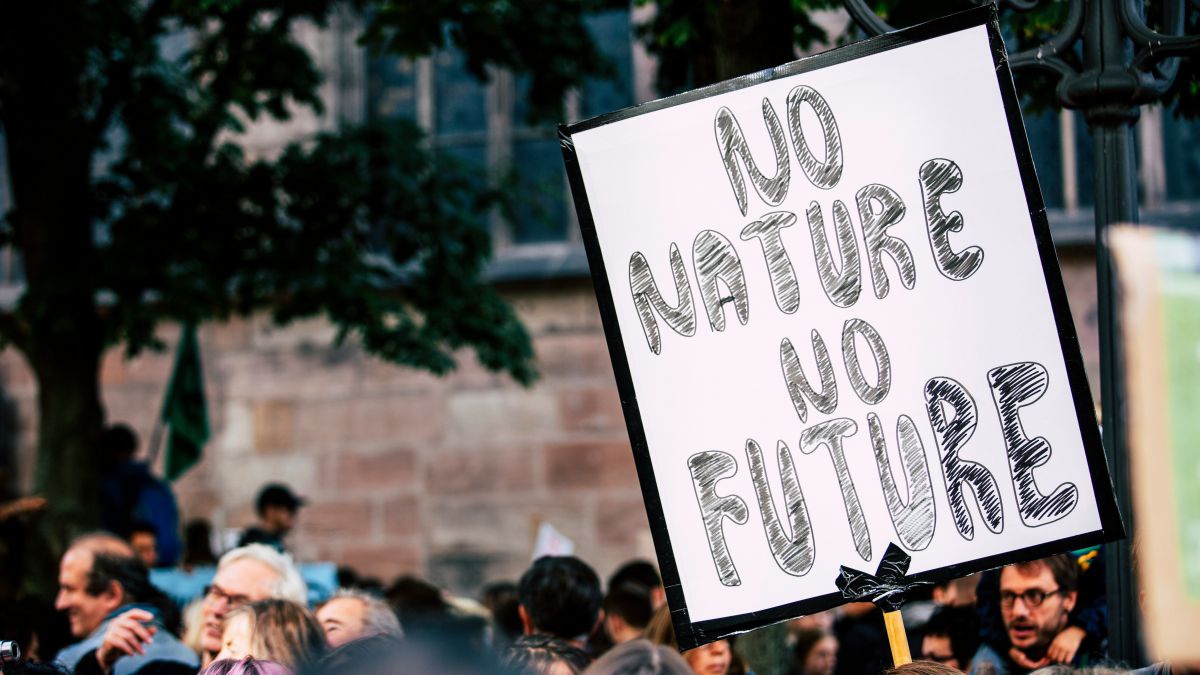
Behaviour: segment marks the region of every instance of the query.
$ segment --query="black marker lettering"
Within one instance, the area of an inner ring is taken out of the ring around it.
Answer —
[[[976,273],[984,258],[984,251],[978,246],[971,246],[959,252],[954,251],[949,240],[949,233],[963,230],[963,217],[959,211],[944,213],[939,200],[943,194],[957,192],[964,182],[961,170],[952,160],[937,158],[927,161],[920,167],[919,174],[924,202],[924,209],[929,239],[939,271],[945,276],[953,280],[963,280]]]
[[[768,100],[764,97],[762,105],[763,115],[775,154],[776,172],[773,177],[768,177],[761,172],[751,153],[737,119],[728,108],[723,107],[718,110],[714,122],[717,144],[741,214],[745,216],[749,210],[745,181],[737,163],[738,156],[745,165],[757,191],[764,201],[771,205],[779,205],[786,196],[790,179],[790,161],[783,129],[779,120]]]
[[[916,271],[910,248],[904,241],[885,232],[888,228],[901,220],[907,211],[904,204],[892,189],[880,184],[871,184],[860,189],[856,195],[874,291],[877,298],[882,299],[887,296],[890,286],[888,277],[882,261],[882,254],[887,252],[899,269],[901,281],[906,289],[912,289],[916,279]]]
[[[837,185],[842,174],[843,166],[842,146],[839,131],[831,109],[823,97],[816,90],[804,85],[793,88],[787,98],[789,128],[801,168],[811,183],[820,189],[829,189]],[[801,110],[805,102],[812,107],[821,125],[825,144],[825,160],[818,160],[807,143],[801,124]]]
[[[1034,362],[1024,362],[993,368],[987,375],[999,416],[1017,498],[1018,510],[1023,521],[1027,526],[1034,527],[1057,521],[1072,512],[1078,502],[1079,492],[1076,486],[1069,482],[1058,485],[1050,495],[1042,495],[1036,484],[1032,470],[1049,462],[1052,452],[1049,442],[1043,437],[1030,438],[1025,434],[1019,415],[1020,409],[1039,400],[1048,389],[1048,373],[1042,365]]]
[[[842,342],[843,355],[848,375],[855,393],[865,403],[874,405],[882,401],[890,391],[891,375],[890,357],[881,337],[874,327],[861,319],[851,318],[844,323]],[[871,350],[876,366],[877,380],[874,386],[868,384],[862,370],[861,360],[857,356],[855,334],[861,334],[866,340]]]
[[[772,212],[763,216],[761,220],[752,222],[743,228],[740,237],[744,242],[758,237],[770,273],[772,288],[777,305],[785,314],[791,314],[797,311],[800,302],[798,282],[794,268],[783,245],[779,230],[793,225],[797,219],[795,214],[788,212]]]
[[[843,446],[843,439],[856,434],[858,424],[847,418],[838,418],[815,425],[802,432],[800,439],[800,448],[802,453],[811,454],[821,446],[828,447],[844,500],[850,530],[856,550],[864,560],[871,561],[872,552],[868,527],[845,457]]]
[[[780,359],[785,382],[794,407],[801,422],[806,422],[808,414],[805,397],[822,413],[830,414],[837,408],[838,396],[832,364],[826,347],[819,333],[814,329],[810,335],[817,368],[821,381],[821,392],[814,390],[804,373],[796,352],[788,338],[783,338],[780,345]]]
[[[740,525],[748,522],[748,508],[744,500],[735,495],[723,497],[717,494],[716,485],[720,480],[737,475],[737,464],[731,454],[717,451],[707,451],[693,455],[687,460],[704,523],[710,548],[720,581],[724,586],[737,586],[742,583],[729,552],[723,533],[723,522],[726,517]]]
[[[762,516],[769,545],[776,562],[783,571],[794,576],[803,576],[811,570],[815,556],[815,545],[808,512],[790,450],[782,441],[778,443],[777,454],[784,500],[784,511],[790,518],[791,536],[785,531],[770,491],[762,450],[752,438],[746,441],[746,452],[749,463],[751,477]]]
[[[749,318],[749,303],[745,277],[739,256],[731,243],[723,235],[711,230],[704,230],[697,235],[693,247],[693,259],[701,297],[708,315],[711,328],[719,333],[725,329],[724,304],[733,302],[740,324],[745,325]],[[721,297],[718,281],[723,282],[730,291],[730,296]]]
[[[959,453],[962,447],[972,436],[977,424],[977,406],[968,391],[958,382],[949,378],[939,377],[928,380],[925,389],[927,411],[939,450],[952,517],[960,534],[964,539],[973,540],[974,526],[963,495],[964,484],[970,487],[976,497],[985,524],[994,534],[1003,531],[1003,509],[997,483],[993,475],[983,465],[961,459]],[[949,405],[954,413],[950,420],[946,417],[945,405]]]
[[[655,283],[647,260],[641,252],[636,252],[631,256],[629,264],[629,275],[633,301],[638,312],[649,347],[654,354],[661,354],[661,339],[655,315],[656,311],[677,334],[689,337],[694,335],[696,330],[696,319],[690,286],[682,257],[676,245],[672,243],[670,249],[670,259],[678,300],[677,306],[673,307],[667,304]]]
[[[933,538],[936,520],[935,505],[929,470],[924,448],[916,427],[911,418],[905,415],[898,417],[896,432],[898,446],[908,489],[907,505],[902,499],[890,465],[885,436],[879,417],[874,413],[868,413],[868,424],[880,479],[892,522],[902,545],[911,550],[925,550]]]
[[[832,208],[834,229],[838,243],[840,264],[835,262],[825,230],[821,209],[816,201],[811,202],[806,212],[816,261],[817,272],[826,295],[834,305],[845,308],[854,305],[858,300],[862,286],[860,257],[848,209],[842,201],[834,200]]]

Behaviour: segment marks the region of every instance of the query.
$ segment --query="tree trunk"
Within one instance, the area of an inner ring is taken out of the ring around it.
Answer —
[[[77,344],[39,347],[34,350],[39,356],[31,359],[38,382],[38,432],[35,492],[48,499],[47,511],[40,520],[38,541],[33,543],[24,586],[27,591],[46,597],[54,592],[57,575],[57,561],[71,538],[99,526],[100,478],[102,467],[97,445],[104,419],[99,390],[99,353],[81,340]]]
[[[710,60],[701,58],[697,66],[695,85],[701,86],[783,64],[795,60],[794,25],[790,1],[784,0],[768,0],[761,2],[735,2],[731,0],[720,0],[709,4],[709,19],[712,37]]]

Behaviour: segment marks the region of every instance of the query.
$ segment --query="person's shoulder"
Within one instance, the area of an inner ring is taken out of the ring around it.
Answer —
[[[1130,671],[1129,671],[1128,675],[1170,675],[1171,671],[1169,664],[1164,662],[1158,662],[1145,667]]]
[[[1006,675],[1009,671],[1008,661],[1003,655],[986,642],[982,642],[971,661],[970,675]]]
[[[60,650],[53,660],[54,663],[63,667],[69,672],[73,671],[85,655],[97,649],[102,641],[102,633],[99,629],[91,635],[76,643]]]

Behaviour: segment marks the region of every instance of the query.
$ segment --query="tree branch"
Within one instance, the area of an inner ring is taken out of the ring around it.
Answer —
[[[117,108],[131,93],[133,69],[132,64],[127,59],[112,64],[99,104],[90,125],[89,136],[93,146],[98,143],[105,133]],[[140,22],[140,27],[151,34],[157,33],[158,24],[166,14],[170,4],[168,0],[155,0],[146,10]]]

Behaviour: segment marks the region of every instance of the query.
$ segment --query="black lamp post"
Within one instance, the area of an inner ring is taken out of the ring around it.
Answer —
[[[1068,0],[1068,16],[1058,33],[1038,47],[1010,55],[1012,69],[1041,68],[1059,77],[1055,93],[1061,106],[1082,111],[1089,125],[1095,150],[1095,219],[1104,443],[1120,509],[1130,532],[1134,531],[1124,419],[1123,365],[1117,343],[1119,332],[1114,310],[1111,265],[1104,234],[1108,224],[1138,222],[1137,173],[1132,127],[1139,117],[1139,106],[1160,101],[1178,74],[1179,56],[1200,51],[1200,36],[1183,36],[1186,0],[1161,0],[1163,34],[1148,27],[1140,0]],[[1137,592],[1131,564],[1129,540],[1106,547],[1110,656],[1132,664],[1141,662]],[[865,31],[876,35],[895,30],[870,9],[865,0],[843,0],[848,11]],[[1000,0],[999,5],[1022,13],[1043,5],[1042,0]],[[1082,64],[1081,70],[1061,57],[1079,47]]]

